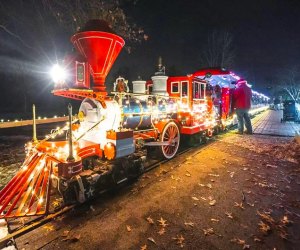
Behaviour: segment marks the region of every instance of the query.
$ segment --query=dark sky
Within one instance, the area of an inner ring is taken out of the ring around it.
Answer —
[[[234,66],[231,70],[244,77],[252,83],[255,89],[266,92],[271,79],[283,72],[285,68],[300,64],[300,0],[231,0],[224,1],[210,0],[137,0],[135,6],[128,2],[123,6],[128,18],[143,28],[149,37],[148,41],[137,44],[130,54],[123,50],[112,69],[107,79],[107,85],[111,83],[120,72],[126,78],[133,80],[140,76],[144,79],[149,79],[154,72],[158,56],[162,56],[167,70],[185,75],[197,71],[201,66],[200,55],[208,35],[215,30],[220,31],[225,30],[233,34],[233,46],[236,54]],[[13,74],[3,77],[3,73],[7,71],[17,71],[14,67],[14,60],[26,60],[32,56],[17,39],[13,38],[0,29],[0,75],[1,79],[0,88],[2,95],[0,102],[0,113],[24,108],[25,98],[29,107],[31,103],[39,103],[44,109],[58,108],[65,102],[51,96],[50,91],[52,87],[49,81],[45,80],[46,84],[24,77]],[[49,44],[55,47],[57,52],[57,57],[63,57],[67,47],[70,45],[68,35],[61,31],[54,36],[56,27],[49,23],[45,32],[47,36],[37,37],[32,28],[32,38],[35,45],[44,48],[45,56],[38,65],[30,65],[32,74],[41,74],[36,68],[46,68],[47,58],[54,58],[56,53],[47,54]],[[13,81],[19,81],[15,88],[11,85]],[[30,92],[29,96],[24,95],[25,91]],[[49,40],[46,47],[45,39]]]
[[[149,67],[155,63],[158,56],[162,56],[167,67],[174,65],[184,73],[192,73],[199,68],[201,52],[203,41],[207,39],[208,34],[214,30],[226,30],[233,34],[233,45],[235,49],[236,57],[233,70],[250,80],[257,87],[263,86],[269,78],[286,68],[300,63],[300,1],[280,0],[250,0],[230,0],[226,1],[206,0],[166,0],[162,1],[156,0],[139,0],[134,8],[127,9],[137,23],[141,24],[149,35],[149,41],[138,48],[129,57],[123,56],[134,65],[134,69],[144,76],[149,76]]]

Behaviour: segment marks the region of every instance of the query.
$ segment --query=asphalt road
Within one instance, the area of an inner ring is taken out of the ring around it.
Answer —
[[[194,149],[187,154],[180,155],[156,169],[146,174],[134,183],[125,186],[113,192],[107,193],[64,216],[16,240],[19,249],[144,249],[280,249],[300,249],[300,192],[300,167],[295,158],[299,148],[291,139],[256,135],[247,135],[241,136],[230,133],[216,137],[215,141],[204,147]]]

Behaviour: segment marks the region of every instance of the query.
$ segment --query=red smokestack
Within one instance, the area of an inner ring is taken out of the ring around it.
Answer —
[[[81,32],[77,33],[70,38],[75,48],[77,49],[79,53],[85,57],[90,66],[91,73],[93,77],[94,83],[93,90],[106,93],[105,90],[105,79],[114,62],[121,50],[125,43],[123,39],[115,34],[113,32],[109,27],[105,21],[99,20],[90,20],[86,25]]]

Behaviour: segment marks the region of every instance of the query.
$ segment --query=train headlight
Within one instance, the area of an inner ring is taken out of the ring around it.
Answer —
[[[55,84],[56,83],[62,83],[66,80],[67,74],[65,69],[59,65],[57,64],[55,64],[52,68],[50,72],[50,74]]]

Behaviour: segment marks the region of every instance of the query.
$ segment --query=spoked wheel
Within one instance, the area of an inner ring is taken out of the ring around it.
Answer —
[[[170,159],[174,157],[176,154],[178,150],[180,141],[180,134],[179,129],[176,123],[174,122],[169,122],[164,128],[162,134],[161,132],[160,140],[161,142],[165,142],[169,144],[160,146],[160,151],[163,157],[167,158],[165,159]]]

